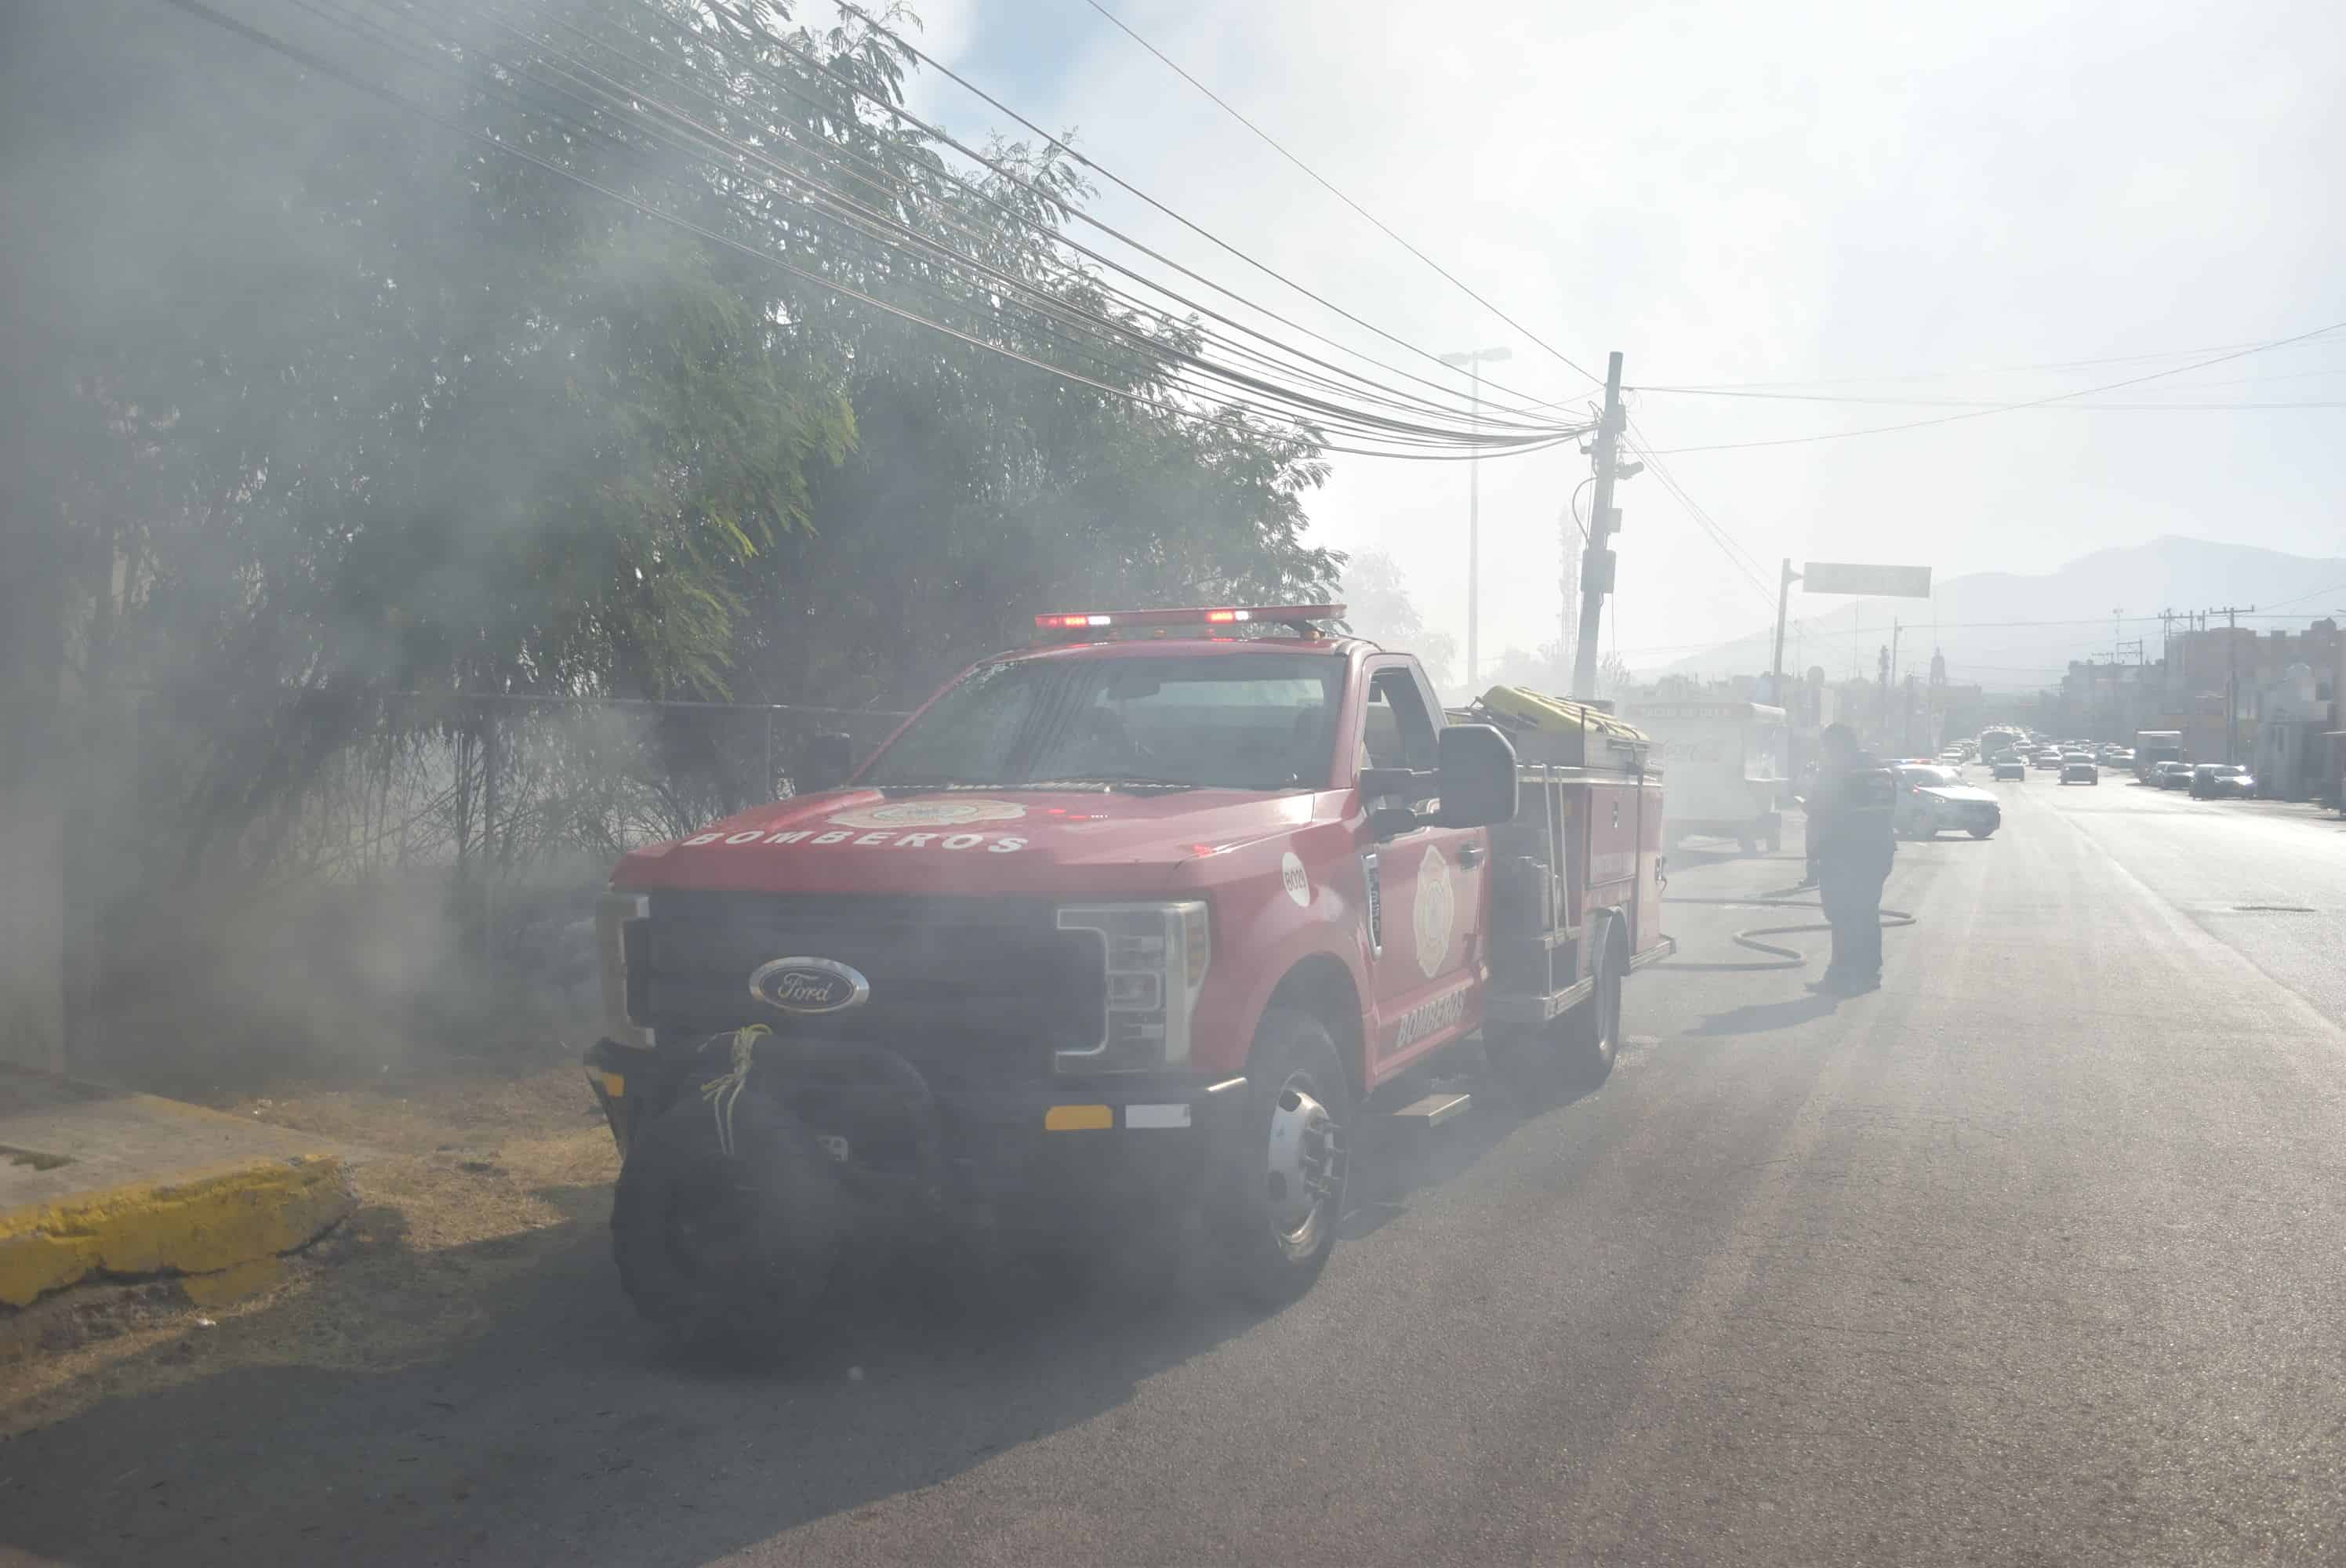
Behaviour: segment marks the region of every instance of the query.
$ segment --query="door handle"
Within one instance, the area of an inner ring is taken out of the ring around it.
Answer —
[[[1463,869],[1472,869],[1480,863],[1484,857],[1485,851],[1480,844],[1469,843],[1461,847],[1458,854],[1459,863]]]

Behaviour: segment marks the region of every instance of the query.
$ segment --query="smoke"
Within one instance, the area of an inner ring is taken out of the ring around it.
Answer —
[[[830,147],[894,182],[898,209],[1033,278],[1067,277],[1047,238],[942,178],[920,138],[879,134],[842,84],[892,95],[903,64],[860,27],[797,36],[825,66],[718,31],[709,9],[659,0],[221,2],[310,64],[168,5],[12,6],[0,23],[0,192],[8,202],[0,458],[6,743],[0,771],[0,1051],[48,1063],[70,1033],[76,1069],[201,1081],[239,1063],[361,1069],[403,1050],[473,1048],[576,1030],[586,902],[619,852],[770,797],[815,718],[694,702],[898,709],[1055,602],[1182,602],[1325,590],[1338,561],[1307,544],[1303,499],[1323,474],[1309,436],[1175,422],[841,300],[744,251],[761,249],[1034,350],[1035,316],[845,237],[771,178],[647,129],[597,84],[677,98],[732,137]],[[988,181],[1030,219],[1081,198],[1060,155],[1002,149],[1046,195]],[[1086,372],[1154,386],[1165,367],[1127,351]]]

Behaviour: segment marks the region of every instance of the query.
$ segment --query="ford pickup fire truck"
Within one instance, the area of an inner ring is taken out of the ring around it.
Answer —
[[[1415,658],[1332,630],[1341,605],[1044,615],[1035,647],[983,660],[945,687],[860,766],[831,755],[804,792],[625,857],[599,911],[607,1024],[586,1067],[624,1156],[612,1227],[622,1282],[644,1314],[687,1335],[764,1330],[811,1297],[841,1248],[867,1228],[1031,1227],[1140,1203],[1200,1234],[1242,1290],[1275,1301],[1308,1288],[1334,1246],[1355,1135],[1370,1114],[1444,1120],[1466,1097],[1426,1093],[1434,1063],[1474,1036],[1509,1074],[1603,1076],[1618,1051],[1623,980],[1672,948],[1660,931],[1660,789],[1637,730],[1590,709],[1549,703],[1545,724],[1483,707],[1447,715]]]

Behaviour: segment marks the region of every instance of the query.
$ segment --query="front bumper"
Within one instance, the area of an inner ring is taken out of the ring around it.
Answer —
[[[1104,1075],[1094,1079],[972,1084],[923,1069],[916,1057],[871,1045],[776,1039],[761,1042],[750,1088],[777,1096],[852,1172],[868,1171],[893,1185],[908,1176],[943,1209],[985,1219],[1179,1198],[1192,1195],[1211,1167],[1213,1152],[1242,1125],[1247,1080],[1181,1073]],[[586,1075],[625,1156],[640,1125],[727,1068],[718,1054],[632,1047],[606,1038],[586,1053]]]
[[[1993,830],[2001,826],[2002,812],[2000,804],[1994,802],[1940,802],[1926,809],[1922,817],[1923,822],[1935,831],[1953,831],[1979,830]]]

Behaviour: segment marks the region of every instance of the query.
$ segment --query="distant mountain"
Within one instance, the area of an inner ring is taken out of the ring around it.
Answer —
[[[2110,657],[2115,640],[2131,662],[2137,638],[2147,660],[2161,657],[2160,610],[2182,613],[2230,605],[2278,613],[2249,622],[2260,629],[2295,627],[2346,606],[2346,557],[2310,558],[2234,544],[2170,536],[2139,545],[2096,551],[2043,576],[1986,572],[1942,581],[1932,600],[1801,598],[1796,584],[1784,655],[1788,671],[1822,666],[1832,678],[1877,673],[1879,647],[1890,641],[1893,616],[1900,624],[1898,669],[1926,673],[1934,647],[1946,655],[1950,681],[2001,690],[2032,690],[2056,683],[2070,659]],[[1765,671],[1772,655],[1764,634],[1728,643],[1666,667],[1668,673],[1715,675]],[[2122,609],[2127,620],[2114,629],[2112,613]]]

